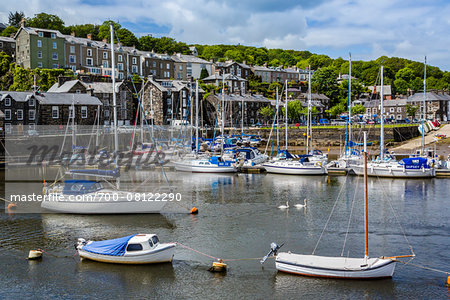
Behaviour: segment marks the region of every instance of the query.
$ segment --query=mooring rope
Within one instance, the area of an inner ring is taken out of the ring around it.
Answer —
[[[450,273],[450,272],[448,272],[433,268],[416,264],[415,264],[408,262],[404,262],[400,260],[393,260],[400,263],[401,263],[405,265],[409,265],[420,268],[427,270],[433,271],[449,275]]]
[[[242,258],[226,259],[222,259],[218,257],[213,256],[200,251],[192,248],[181,243],[177,242],[176,243],[176,244],[182,247],[192,251],[199,254],[216,260],[227,261],[234,261],[253,260],[261,260],[262,258],[263,257],[251,258]]]

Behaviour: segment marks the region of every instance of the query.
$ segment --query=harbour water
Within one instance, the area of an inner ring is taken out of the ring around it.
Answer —
[[[318,299],[380,299],[449,299],[450,291],[445,285],[447,275],[397,263],[394,278],[372,281],[318,279],[278,273],[271,258],[262,267],[258,260],[267,253],[271,242],[285,243],[281,250],[310,255],[314,249],[336,201],[336,207],[315,253],[319,255],[347,256],[360,257],[364,255],[363,224],[363,181],[361,177],[331,176],[306,177],[265,174],[248,174],[226,175],[177,173],[173,172],[167,176],[178,179],[180,192],[191,192],[193,199],[188,204],[199,208],[199,215],[172,213],[157,215],[91,215],[37,214],[12,214],[2,211],[0,215],[0,298],[123,298],[136,299],[147,298],[190,299],[194,298],[215,299]],[[372,257],[410,254],[408,240],[417,257],[411,262],[446,271],[450,270],[450,238],[449,179],[401,180],[369,178],[369,235],[370,253]],[[140,266],[106,264],[89,261],[80,262],[73,246],[78,237],[96,240],[126,236],[135,233],[157,233],[162,242],[178,242],[210,255],[226,259],[244,259],[227,262],[229,268],[226,274],[211,273],[207,271],[214,260],[178,246],[173,264],[146,265]],[[41,261],[25,261],[29,249],[41,248],[55,256],[45,254]],[[291,205],[302,202],[306,197],[309,201],[306,209],[281,210],[276,207],[289,200]],[[154,175],[144,171],[132,171],[122,176],[144,179]],[[42,185],[24,184],[20,187],[23,193],[39,192]]]

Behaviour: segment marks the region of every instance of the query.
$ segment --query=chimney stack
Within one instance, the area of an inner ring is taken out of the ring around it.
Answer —
[[[90,40],[92,40],[92,35],[90,32],[88,35],[87,33],[87,38]]]
[[[73,30],[71,33],[71,36],[75,37],[75,32]]]
[[[20,23],[21,27],[25,27],[25,18],[22,18],[21,22]]]

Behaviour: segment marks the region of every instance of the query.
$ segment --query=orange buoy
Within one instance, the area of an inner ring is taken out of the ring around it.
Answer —
[[[9,203],[7,207],[9,211],[10,210],[15,210],[17,207],[15,203]]]
[[[198,214],[198,209],[195,207],[194,207],[190,210],[190,214]]]
[[[447,279],[447,286],[450,287],[450,276],[448,276]]]
[[[208,270],[211,272],[226,272],[227,270],[227,266],[223,261],[222,259],[217,260],[219,261],[213,262],[212,267]]]

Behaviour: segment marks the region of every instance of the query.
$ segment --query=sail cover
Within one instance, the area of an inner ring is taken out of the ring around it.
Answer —
[[[422,157],[418,157],[416,158],[405,158],[403,159],[399,162],[400,164],[405,166],[405,169],[413,169],[430,168],[430,167],[427,162],[427,159]]]
[[[128,243],[131,238],[136,235],[131,235],[124,237],[115,239],[100,241],[95,241],[83,246],[82,250],[98,254],[116,256],[123,256],[125,252]]]

